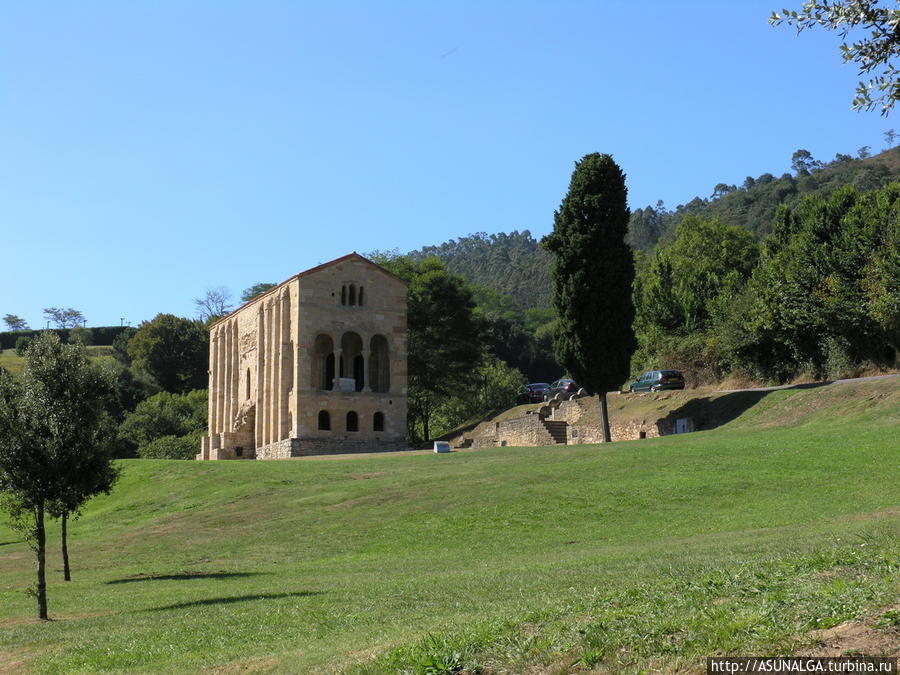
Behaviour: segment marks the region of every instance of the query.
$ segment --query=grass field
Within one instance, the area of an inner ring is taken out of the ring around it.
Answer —
[[[51,528],[49,604],[52,623],[38,622],[27,588],[33,581],[33,555],[14,533],[0,526],[0,670],[63,673],[102,671],[333,672],[523,672],[531,666],[559,673],[582,669],[639,672],[700,666],[703,657],[716,654],[793,653],[812,640],[809,633],[869,614],[893,631],[900,586],[900,385],[894,380],[858,384],[840,394],[826,388],[772,392],[730,423],[708,432],[608,445],[494,449],[465,452],[252,462],[124,461],[122,479],[111,495],[95,499],[70,531],[74,582],[61,581],[57,530]]]
[[[17,355],[14,349],[5,349],[0,352],[0,366],[10,372],[16,374],[20,374],[24,369],[25,363],[25,359]],[[104,357],[113,358],[113,348],[110,346],[87,346],[86,351],[89,358],[95,361]]]

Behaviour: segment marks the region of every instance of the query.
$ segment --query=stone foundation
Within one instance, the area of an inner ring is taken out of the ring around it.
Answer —
[[[332,439],[314,438],[294,439],[283,440],[264,446],[256,451],[256,459],[288,459],[297,457],[338,454],[355,453],[404,451],[408,449],[403,441],[376,441],[360,439],[342,438]]]

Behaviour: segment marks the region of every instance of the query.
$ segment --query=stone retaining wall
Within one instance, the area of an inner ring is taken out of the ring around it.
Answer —
[[[539,415],[535,414],[529,414],[522,417],[495,423],[494,428],[486,433],[481,434],[473,439],[472,447],[513,446],[541,446],[554,444],[553,439],[543,424]]]

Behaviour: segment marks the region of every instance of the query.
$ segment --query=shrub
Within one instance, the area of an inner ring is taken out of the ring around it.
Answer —
[[[173,436],[169,435],[158,438],[138,448],[137,453],[139,457],[147,459],[171,459],[190,460],[194,459],[200,449],[202,432],[195,432],[185,436]]]
[[[25,336],[21,336],[17,338],[15,345],[15,351],[18,356],[24,357],[27,350],[31,342],[31,338]]]

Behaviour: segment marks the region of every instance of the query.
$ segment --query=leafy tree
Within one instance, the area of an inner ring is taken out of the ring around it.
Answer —
[[[844,363],[859,363],[865,359],[887,365],[896,358],[898,320],[895,308],[900,306],[896,244],[896,222],[900,214],[900,185],[894,185],[861,195],[850,187],[837,191],[827,200],[809,197],[795,209],[781,208],[771,236],[764,241],[762,260],[753,277],[752,286],[757,302],[747,316],[758,344],[770,345],[769,350],[753,349],[756,354],[786,353],[776,364],[783,375],[799,368],[811,368],[819,375],[837,376],[831,365],[838,350]]]
[[[138,403],[160,392],[160,388],[150,376],[144,373],[137,373],[129,367],[116,360],[104,359],[100,366],[111,385],[110,389],[105,398],[104,408],[118,425],[128,413],[134,410]]]
[[[81,345],[63,345],[55,334],[47,332],[39,335],[28,350],[25,368],[20,383],[0,369],[0,491],[5,493],[4,505],[14,517],[16,523],[36,552],[38,567],[36,591],[39,619],[48,620],[45,565],[46,553],[45,513],[52,512],[61,504],[82,504],[99,484],[98,475],[108,464],[101,436],[103,413],[101,403],[106,384],[98,370],[89,363]]]
[[[113,437],[114,429],[109,423],[112,419],[101,415],[98,427],[108,435],[105,439],[97,438],[93,445],[80,454],[78,463],[70,465],[71,471],[70,479],[66,488],[59,497],[48,503],[47,511],[52,517],[61,519],[61,551],[63,559],[64,581],[71,581],[70,559],[68,549],[68,522],[70,517],[77,520],[85,503],[94,496],[101,494],[109,494],[119,475],[119,470],[111,462],[111,446],[106,440]]]
[[[81,324],[85,323],[85,317],[81,312],[72,308],[61,308],[52,307],[48,308],[44,308],[43,313],[46,320],[53,321],[57,328],[62,329],[71,328]]]
[[[120,332],[113,341],[112,346],[113,354],[117,360],[126,365],[131,365],[131,358],[128,354],[128,343],[137,331],[136,328],[129,326]]]
[[[637,209],[631,213],[627,241],[635,250],[650,251],[664,235],[667,227],[667,218],[668,212],[660,199],[655,207],[649,206],[643,209]]]
[[[822,167],[821,163],[814,159],[809,151],[804,149],[799,149],[793,153],[791,167],[797,176],[804,176],[808,175],[813,171]]]
[[[165,391],[180,393],[205,387],[208,381],[208,332],[202,323],[168,314],[158,314],[153,320],[142,323],[129,341],[127,349],[134,368],[138,371],[150,374]]]
[[[890,129],[884,133],[885,139],[888,144],[888,150],[893,148],[897,138],[897,133],[892,129]]]
[[[504,362],[489,355],[485,355],[482,361],[470,371],[469,375],[456,394],[442,399],[437,406],[434,417],[440,421],[443,432],[449,431],[475,418],[482,418],[509,408],[521,386],[526,383],[526,378],[521,372]]]
[[[254,285],[244,290],[241,294],[241,300],[243,304],[249,302],[255,298],[276,286],[274,283],[262,282]]]
[[[230,293],[226,287],[221,286],[214,288],[208,288],[203,297],[193,299],[194,303],[201,321],[208,322],[216,321],[229,313],[233,307],[230,301],[231,297]]]
[[[15,331],[28,330],[29,326],[25,320],[18,316],[10,314],[6,314],[3,319],[10,331]]]
[[[857,157],[862,160],[871,157],[871,146],[861,146],[857,152]]]
[[[137,404],[133,412],[127,414],[119,429],[119,436],[136,446],[138,455],[145,456],[143,448],[163,437],[183,437],[198,431],[202,432],[207,428],[208,400],[207,389],[191,391],[185,394],[174,394],[167,392],[160,392]],[[196,446],[190,456],[193,457],[197,453]]]
[[[799,12],[783,9],[781,13],[773,12],[769,20],[772,25],[796,25],[798,33],[819,25],[828,30],[836,30],[842,39],[840,49],[844,63],[853,63],[858,66],[860,75],[875,73],[867,83],[860,82],[852,106],[854,110],[872,110],[879,106],[885,116],[900,96],[900,85],[897,68],[890,61],[900,53],[900,33],[896,30],[900,20],[900,9],[879,6],[878,0],[806,0]],[[858,27],[870,31],[866,37],[852,42],[848,41],[849,34]]]
[[[711,199],[717,199],[722,197],[737,189],[735,185],[729,185],[724,183],[720,183],[715,186],[712,194]]]
[[[31,343],[31,338],[24,336],[19,336],[16,340],[15,347],[15,351],[18,356],[23,357],[27,354],[27,350]]]
[[[625,242],[629,217],[625,176],[610,155],[594,153],[585,156],[576,164],[567,193],[555,215],[553,232],[541,242],[554,256],[552,271],[554,303],[558,316],[554,338],[557,358],[577,382],[600,397],[600,412],[604,441],[610,441],[606,396],[608,390],[619,387],[627,378],[635,340],[632,326],[634,315],[631,293],[634,271],[633,255]]]

